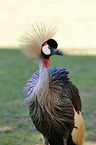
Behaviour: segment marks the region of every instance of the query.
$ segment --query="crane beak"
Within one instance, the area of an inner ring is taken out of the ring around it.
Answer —
[[[53,55],[63,55],[65,54],[61,51],[57,49],[53,49],[52,54]]]

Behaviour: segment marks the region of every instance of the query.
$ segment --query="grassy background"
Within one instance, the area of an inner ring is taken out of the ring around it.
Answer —
[[[41,139],[41,135],[37,132],[35,128],[32,124],[28,113],[28,109],[26,105],[24,105],[24,101],[25,97],[24,97],[22,92],[24,85],[34,72],[38,70],[38,62],[36,58],[30,59],[22,55],[19,50],[15,49],[0,49],[0,145],[36,145],[40,144],[43,145],[43,141]],[[50,60],[50,68],[55,67],[53,66],[61,67],[65,67],[70,71],[70,75],[71,81],[73,81],[79,89],[82,101],[83,108],[82,112],[85,124],[86,132],[86,140],[84,145],[96,145],[96,56],[84,55],[72,55],[64,54],[66,55],[62,57],[58,56],[53,56]]]
[[[27,107],[24,103],[25,96],[24,98],[22,91],[24,85],[34,72],[38,70],[38,61],[34,58],[30,60],[24,56],[16,49],[5,49],[8,48],[13,48],[18,46],[18,38],[27,27],[32,24],[39,21],[43,21],[50,24],[56,25],[59,31],[55,37],[59,43],[59,47],[65,47],[64,51],[66,55],[63,57],[52,57],[50,61],[50,66],[51,68],[55,66],[61,67],[65,67],[71,72],[70,75],[71,80],[76,84],[79,89],[82,100],[83,108],[82,113],[84,118],[86,131],[86,138],[85,145],[96,145],[96,90],[96,0],[41,0],[0,0],[0,48],[7,47],[4,49],[0,49],[0,145],[30,145],[43,144],[40,134],[36,130],[32,124],[28,112]]]

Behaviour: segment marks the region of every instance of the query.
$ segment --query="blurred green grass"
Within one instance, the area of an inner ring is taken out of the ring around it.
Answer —
[[[24,100],[25,98],[22,92],[24,85],[34,72],[38,70],[38,60],[35,58],[30,59],[22,55],[19,50],[15,49],[0,49],[0,145],[32,145],[40,144],[43,145],[43,141],[41,139],[41,135],[36,130],[34,126],[31,122],[31,120],[28,113],[28,109],[26,105],[24,105]],[[96,56],[84,55],[72,55],[64,54],[66,55],[62,57],[58,56],[53,56],[50,60],[50,68],[55,67],[53,66],[62,67],[66,67],[70,72],[70,77],[72,82],[74,82],[79,89],[82,101],[83,108],[82,112],[85,124],[86,132],[86,140],[84,145],[96,145],[96,91]]]

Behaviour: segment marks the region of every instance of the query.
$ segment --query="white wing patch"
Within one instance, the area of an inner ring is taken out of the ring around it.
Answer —
[[[46,45],[42,47],[42,52],[46,55],[50,55],[51,53],[51,51],[48,47],[48,45]]]

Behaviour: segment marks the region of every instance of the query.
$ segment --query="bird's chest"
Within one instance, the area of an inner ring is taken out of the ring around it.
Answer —
[[[40,106],[40,104],[39,104],[37,99],[30,105],[29,110],[29,111],[32,121],[39,132],[41,132],[43,135],[48,136],[53,135],[55,132],[57,127],[57,130],[60,130],[59,133],[59,135],[61,131],[61,135],[62,133],[62,129],[63,125],[62,121],[60,122],[59,123],[58,119],[54,118],[54,116],[50,113],[52,113],[50,109],[46,107],[46,108]]]
[[[39,131],[43,134],[47,134],[45,133],[48,132],[49,128],[52,128],[52,119],[49,114],[48,114],[46,110],[43,109],[45,108],[42,108],[39,104],[37,100],[35,101],[30,105],[29,110],[29,111],[32,121],[37,129]]]

